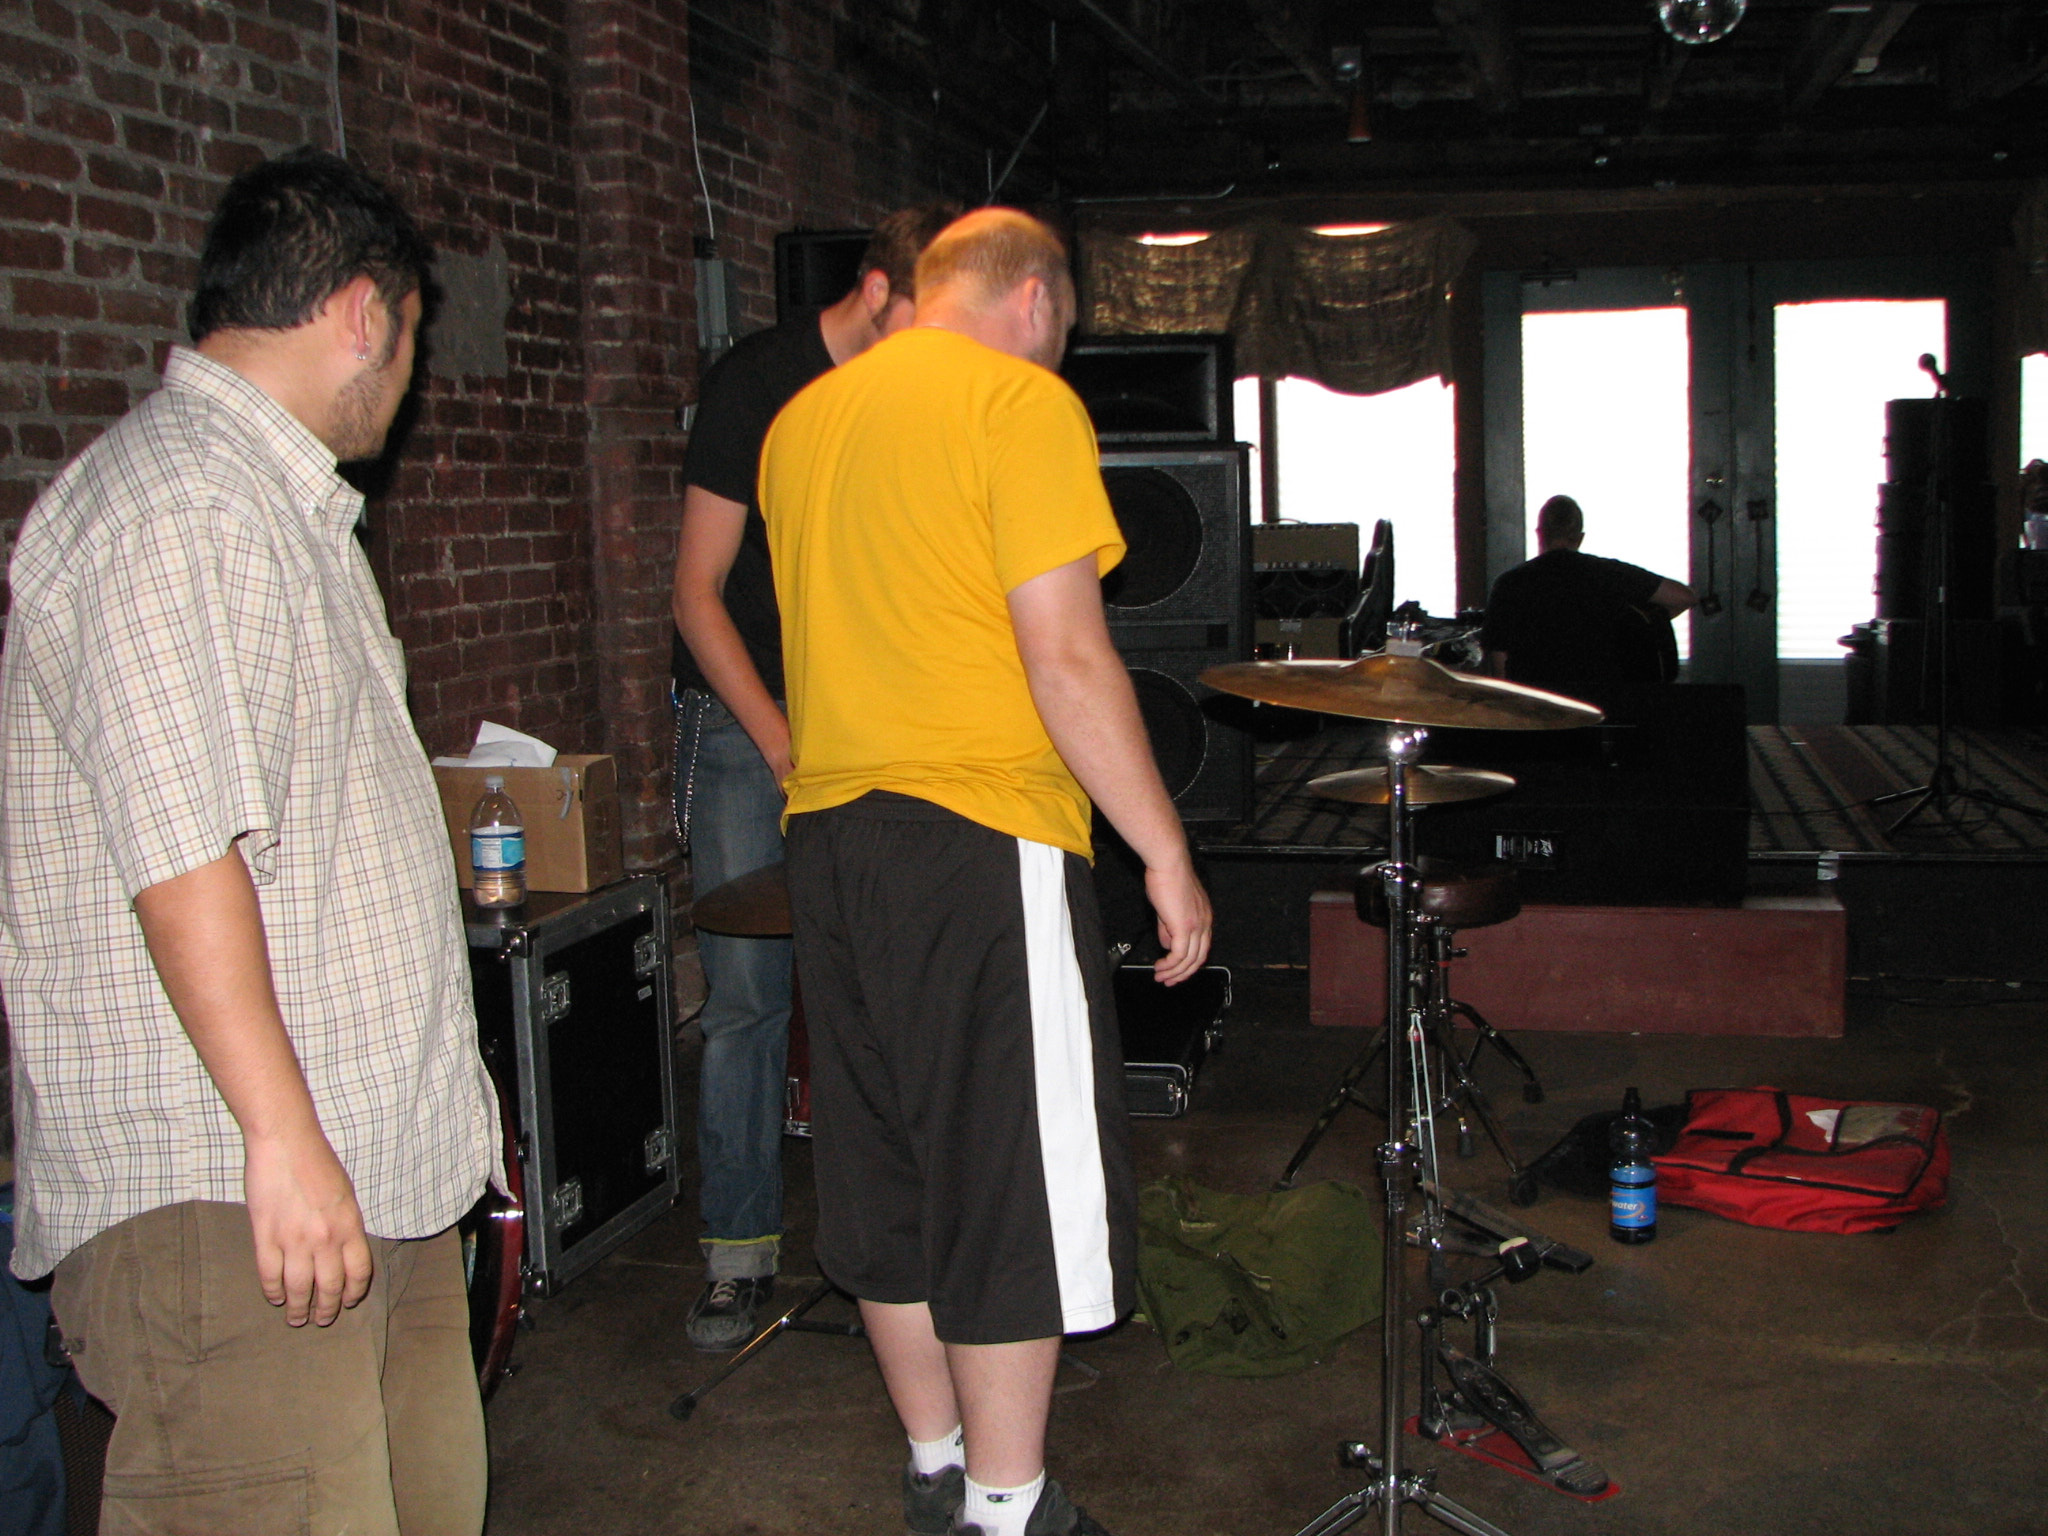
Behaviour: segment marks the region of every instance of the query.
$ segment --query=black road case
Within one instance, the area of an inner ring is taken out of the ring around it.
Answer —
[[[499,912],[478,909],[463,895],[482,1053],[513,1113],[524,1180],[526,1290],[548,1296],[671,1207],[679,1190],[679,1117],[671,1038],[672,987],[667,892],[661,877],[642,875],[585,895],[533,893],[523,907]]]
[[[1210,965],[1172,988],[1158,984],[1150,965],[1118,966],[1113,982],[1124,1057],[1127,1100],[1131,1115],[1143,1117],[1178,1117],[1186,1112],[1193,1083],[1204,1059],[1221,1041],[1223,1016],[1231,1001],[1231,973],[1226,967]]]

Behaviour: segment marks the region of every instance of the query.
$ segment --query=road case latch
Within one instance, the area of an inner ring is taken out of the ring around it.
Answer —
[[[584,1210],[584,1197],[580,1179],[570,1179],[562,1182],[549,1197],[549,1210],[551,1222],[557,1230],[566,1229],[581,1220]]]
[[[643,1145],[646,1172],[652,1174],[666,1168],[671,1161],[673,1149],[671,1133],[665,1126],[649,1132]]]
[[[571,1010],[571,981],[568,973],[552,973],[545,976],[541,986],[541,1021],[544,1026],[549,1026],[567,1017]]]

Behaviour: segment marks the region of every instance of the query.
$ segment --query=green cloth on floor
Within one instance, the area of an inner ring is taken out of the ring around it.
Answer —
[[[1380,1315],[1382,1246],[1373,1202],[1355,1185],[1331,1181],[1276,1193],[1242,1195],[1210,1190],[1173,1176],[1141,1188],[1138,1298],[1177,1367],[1230,1377],[1278,1375],[1306,1368],[1347,1335]]]

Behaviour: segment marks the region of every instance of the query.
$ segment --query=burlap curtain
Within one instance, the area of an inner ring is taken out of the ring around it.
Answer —
[[[1374,394],[1450,373],[1449,285],[1475,249],[1472,235],[1452,221],[1437,218],[1361,235],[1322,235],[1300,227],[1265,221],[1227,229],[1191,245],[1151,245],[1100,230],[1085,231],[1080,240],[1081,329],[1096,334],[1227,333],[1233,337],[1239,375],[1310,378],[1345,394]]]

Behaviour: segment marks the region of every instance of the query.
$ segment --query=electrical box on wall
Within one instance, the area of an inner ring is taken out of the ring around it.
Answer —
[[[724,352],[733,342],[739,319],[738,295],[729,263],[717,254],[715,241],[709,237],[696,237],[694,268],[700,351],[707,362]]]

